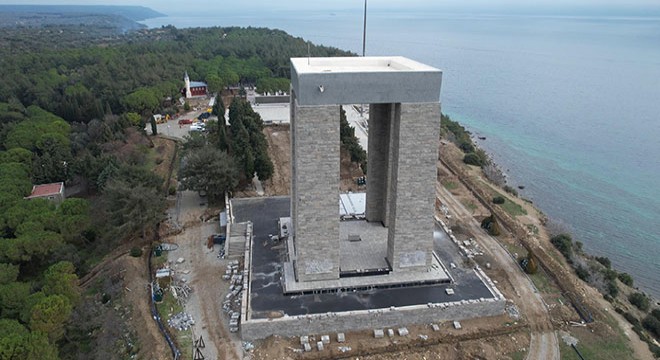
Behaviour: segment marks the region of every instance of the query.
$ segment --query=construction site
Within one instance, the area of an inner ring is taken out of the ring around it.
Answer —
[[[167,278],[162,291],[175,294],[176,305],[166,299],[159,307],[165,334],[172,334],[171,345],[185,359],[355,358],[370,359],[415,359],[446,358],[559,359],[560,350],[577,354],[578,339],[588,349],[608,346],[600,339],[616,337],[616,328],[625,324],[616,314],[603,313],[587,287],[580,287],[569,274],[563,282],[555,278],[544,264],[538,275],[526,275],[517,262],[529,252],[547,257],[535,236],[545,236],[541,217],[530,204],[510,199],[530,213],[521,217],[501,214],[486,201],[484,193],[496,188],[482,181],[473,169],[460,163],[460,149],[439,138],[440,72],[405,58],[364,58],[365,64],[350,64],[298,59],[290,102],[291,124],[272,124],[263,128],[274,170],[272,178],[228,201],[223,209],[208,209],[203,197],[188,191],[179,193],[169,218],[179,229],[164,237],[155,277]],[[366,175],[339,146],[338,121],[340,106],[345,109],[350,123],[369,157],[369,171]],[[397,90],[369,95],[371,88],[359,88],[359,83],[374,83],[373,77],[401,76],[400,72],[426,79],[400,99]],[[496,239],[481,228],[480,220],[493,214],[502,215],[503,234]],[[344,75],[359,82],[354,91],[348,89]],[[633,342],[635,354],[644,353],[638,343]],[[341,93],[333,93],[334,88],[343,86]],[[305,87],[313,96],[303,97]]]
[[[297,135],[292,137],[292,195],[288,197],[231,200],[229,211],[230,222],[247,229],[244,238],[245,256],[242,269],[240,330],[243,340],[263,339],[273,334],[283,336],[303,336],[316,333],[341,333],[353,330],[376,329],[504,314],[506,300],[480,267],[466,268],[462,257],[472,256],[443,223],[434,221],[435,164],[437,160],[441,72],[402,57],[353,59],[293,59],[291,125]],[[355,102],[371,104],[368,183],[366,193],[340,194],[339,106]],[[402,79],[417,83],[416,92],[395,89]],[[386,95],[368,90],[375,81],[389,87]],[[227,253],[232,253],[232,238],[230,234]],[[406,191],[405,196],[398,196],[398,191]],[[341,84],[343,91],[335,91]]]

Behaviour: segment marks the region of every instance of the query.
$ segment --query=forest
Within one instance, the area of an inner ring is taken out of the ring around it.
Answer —
[[[81,317],[80,303],[87,296],[77,284],[106,254],[119,247],[148,243],[164,216],[166,185],[163,179],[153,173],[148,154],[155,145],[145,131],[145,124],[154,113],[174,114],[180,111],[178,102],[183,75],[187,71],[192,79],[207,82],[212,92],[228,87],[261,84],[269,91],[288,90],[289,57],[307,55],[308,43],[278,30],[246,28],[177,29],[173,27],[137,31],[118,36],[76,26],[44,29],[13,29],[0,34],[0,143],[0,359],[86,359],[94,334],[89,324],[69,320]],[[230,176],[225,181],[228,190],[255,173],[261,178],[267,178],[273,170],[265,149],[261,119],[243,102],[236,100],[230,111],[231,127],[217,124],[204,142],[228,158]],[[78,194],[58,204],[42,199],[26,200],[34,184],[60,182],[79,189]],[[311,45],[311,56],[351,55],[337,49]],[[188,188],[200,188],[200,184],[181,184]]]

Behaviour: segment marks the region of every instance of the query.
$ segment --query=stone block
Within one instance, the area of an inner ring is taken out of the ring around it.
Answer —
[[[330,343],[330,336],[328,335],[322,335],[321,338],[322,343],[327,345],[328,344]]]
[[[318,351],[323,351],[324,349],[324,345],[322,341],[318,341],[320,342],[317,342],[317,347]]]
[[[338,333],[337,336],[337,342],[340,343],[344,343],[345,341],[345,334],[343,333]]]
[[[406,327],[402,327],[398,329],[398,332],[399,336],[407,336],[409,333],[408,329]]]
[[[377,338],[382,338],[384,337],[384,333],[383,329],[375,329],[374,332],[374,337]]]

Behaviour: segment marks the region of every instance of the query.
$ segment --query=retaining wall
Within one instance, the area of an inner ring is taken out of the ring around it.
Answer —
[[[400,326],[410,324],[425,324],[451,320],[461,320],[471,318],[500,315],[505,312],[505,299],[500,298],[496,299],[470,300],[448,303],[435,304],[383,309],[295,316],[291,317],[287,316],[275,319],[258,319],[250,320],[241,324],[241,334],[243,340],[248,341],[265,338],[271,335],[277,335],[287,337],[324,333],[325,334],[350,331]]]

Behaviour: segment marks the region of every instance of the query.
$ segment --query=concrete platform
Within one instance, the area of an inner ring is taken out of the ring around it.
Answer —
[[[388,230],[379,223],[374,223],[363,220],[349,220],[340,222],[340,278],[335,280],[325,280],[301,282],[295,280],[293,263],[290,261],[283,264],[283,274],[282,285],[285,294],[300,293],[308,293],[316,291],[349,290],[361,288],[382,288],[394,286],[408,286],[428,284],[446,284],[451,282],[451,278],[438,257],[434,254],[431,266],[424,272],[392,272],[391,266],[387,261],[387,242]],[[291,241],[288,245],[289,258],[292,259],[293,250]],[[360,241],[351,241],[348,237],[359,237]]]
[[[384,275],[379,275],[348,277],[342,278],[335,280],[326,280],[303,282],[296,282],[294,277],[293,266],[290,262],[283,263],[283,290],[285,294],[297,294],[319,292],[329,292],[335,290],[348,291],[356,289],[362,290],[367,289],[375,289],[393,287],[399,287],[428,285],[439,284],[449,284],[451,279],[437,257],[434,253],[433,262],[433,266],[429,268],[427,272],[411,272],[391,273]]]
[[[443,234],[440,228],[434,235],[434,252],[444,264],[454,263],[459,266],[448,270],[454,282],[423,286],[378,288],[368,287],[361,288],[356,291],[329,291],[325,293],[299,295],[285,295],[282,286],[282,279],[284,271],[283,262],[287,261],[286,242],[272,242],[269,235],[277,232],[279,218],[289,213],[290,201],[288,197],[232,199],[233,211],[236,222],[253,220],[253,235],[250,258],[250,278],[249,313],[251,318],[270,318],[276,313],[291,316],[306,314],[321,314],[329,312],[397,307],[411,305],[496,297],[489,287],[471,267],[464,268],[461,252],[451,241],[448,236],[438,236]],[[447,295],[445,289],[450,287],[455,290],[455,295]]]
[[[387,254],[387,245],[388,229],[384,227],[379,223],[370,223],[364,220],[351,220],[340,222],[340,273],[357,272],[362,272],[379,269],[392,269],[386,260]],[[360,241],[350,241],[348,236],[359,236]]]
[[[244,299],[244,318],[241,322],[241,334],[245,340],[261,339],[274,334],[290,336],[398,326],[411,323],[424,324],[484,316],[490,316],[504,313],[505,300],[489,279],[481,271],[466,265],[461,251],[438,226],[434,234],[434,252],[444,264],[454,263],[458,266],[448,270],[455,281],[450,284],[438,284],[421,286],[376,288],[368,287],[345,291],[318,292],[307,294],[285,295],[282,288],[283,261],[287,258],[285,242],[272,242],[269,235],[278,232],[278,218],[288,216],[290,209],[290,199],[286,197],[232,199],[235,222],[253,221],[254,233],[246,263],[249,270],[248,289]],[[451,295],[446,293],[449,288],[455,292]]]

